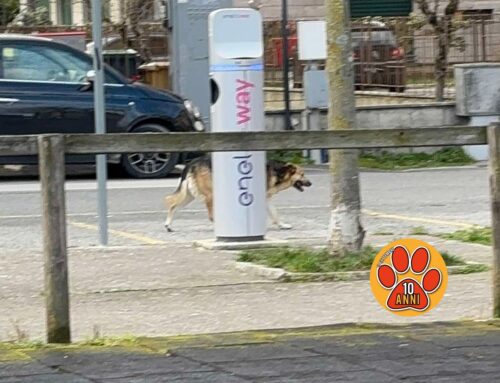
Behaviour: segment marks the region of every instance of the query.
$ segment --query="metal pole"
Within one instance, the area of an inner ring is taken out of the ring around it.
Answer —
[[[290,103],[289,74],[289,63],[288,40],[288,5],[287,0],[282,0],[282,22],[281,26],[282,42],[283,47],[282,49],[283,71],[283,80],[284,100],[285,104],[284,123],[285,130],[292,130],[290,114]]]
[[[95,133],[102,134],[106,132],[105,115],[104,78],[104,73],[102,51],[102,0],[92,0],[92,29],[94,45],[93,59],[95,75],[93,90],[94,94],[94,107]],[[96,156],[97,168],[98,198],[98,210],[99,234],[100,244],[104,246],[108,244],[107,200],[106,179],[107,181],[107,166],[106,155],[101,154]]]

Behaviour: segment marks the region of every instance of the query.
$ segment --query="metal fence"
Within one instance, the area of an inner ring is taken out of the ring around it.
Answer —
[[[356,88],[360,95],[371,95],[375,97],[402,95],[408,97],[433,99],[436,83],[434,76],[434,63],[438,53],[438,45],[437,36],[429,26],[417,26],[412,18],[378,18],[374,20],[354,20],[352,24],[354,69]],[[456,20],[453,36],[448,43],[448,70],[446,82],[445,97],[452,99],[455,94],[453,72],[453,65],[462,63],[493,62],[500,62],[500,14],[492,14],[479,17],[469,17]],[[283,69],[282,45],[279,28],[275,25],[280,22],[267,22],[266,27],[265,43],[266,85],[269,89],[274,88],[276,94],[272,96],[276,104],[280,104],[279,90],[283,81]],[[306,63],[298,60],[296,28],[296,22],[290,22],[289,28],[290,34],[289,41],[290,63],[291,71],[288,75],[292,90],[292,98],[297,106],[302,101],[302,92],[296,92],[302,88],[303,69]],[[326,63],[319,61],[320,66]]]

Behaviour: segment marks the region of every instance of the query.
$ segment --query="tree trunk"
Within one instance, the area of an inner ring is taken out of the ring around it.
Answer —
[[[438,37],[438,53],[436,57],[435,64],[435,70],[436,90],[435,95],[436,101],[444,101],[444,95],[446,78],[447,68],[447,45],[445,37],[442,33]]]
[[[417,6],[426,18],[428,23],[433,27],[438,39],[438,53],[435,59],[435,66],[436,94],[435,96],[437,101],[444,101],[444,94],[446,83],[446,78],[448,67],[448,57],[450,46],[454,37],[453,28],[453,18],[459,7],[460,0],[449,0],[444,10],[444,16],[439,17],[439,2],[435,1],[434,4],[433,10],[428,0],[415,0]]]
[[[128,0],[127,5],[128,5],[127,10],[128,26],[130,27],[130,31],[133,33],[136,43],[136,47],[143,61],[150,62],[152,57],[151,52],[149,48],[148,43],[144,41],[144,34],[142,28],[140,24],[141,20],[141,16],[146,12],[150,2],[146,1],[138,0]]]
[[[329,95],[328,129],[335,130],[355,129],[355,120],[354,75],[352,65],[352,57],[349,6],[349,0],[326,0],[327,16],[327,42],[328,46],[327,69],[329,81]],[[332,179],[332,186],[331,213],[329,231],[329,248],[332,255],[341,256],[348,252],[359,251],[362,245],[365,233],[361,224],[361,208],[358,163],[358,150],[330,150],[330,167]]]
[[[447,20],[443,20],[441,25],[435,29],[437,33],[438,43],[438,53],[436,57],[435,64],[436,93],[436,101],[444,101],[444,94],[445,90],[447,73],[448,69],[448,58],[450,39],[450,26]]]

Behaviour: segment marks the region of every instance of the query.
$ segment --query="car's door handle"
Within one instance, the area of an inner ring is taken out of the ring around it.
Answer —
[[[11,98],[0,98],[0,103],[1,103],[13,104],[20,101],[19,99]]]

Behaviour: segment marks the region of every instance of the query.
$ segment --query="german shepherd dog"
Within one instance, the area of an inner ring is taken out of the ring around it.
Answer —
[[[213,221],[213,206],[212,169],[211,158],[208,154],[192,161],[183,169],[179,186],[175,192],[165,198],[167,209],[167,217],[165,223],[165,228],[170,232],[172,231],[171,226],[175,211],[185,206],[197,198],[203,201],[206,205],[210,221]],[[292,164],[275,161],[268,161],[266,166],[267,178],[267,202],[268,213],[274,225],[284,230],[293,228],[292,226],[282,222],[279,217],[276,210],[269,202],[270,198],[279,192],[289,188],[293,187],[300,191],[304,191],[304,187],[309,187],[313,184],[305,177],[303,168]]]

